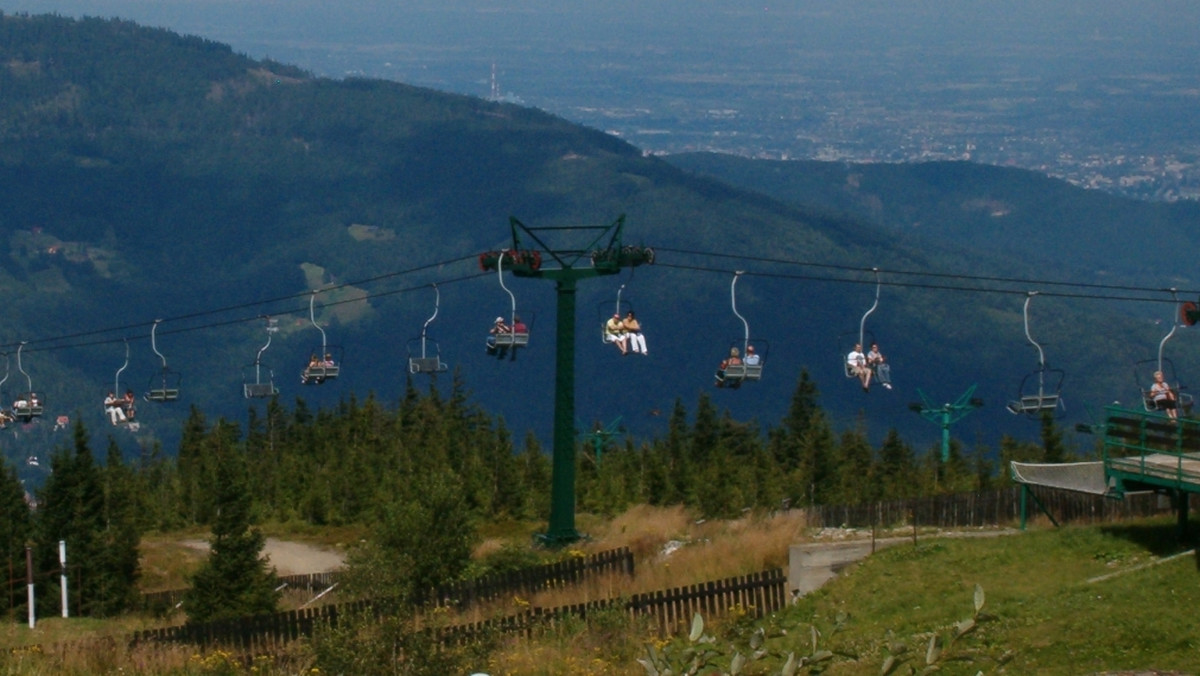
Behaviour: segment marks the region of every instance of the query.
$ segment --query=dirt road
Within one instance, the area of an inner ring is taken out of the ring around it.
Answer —
[[[340,568],[344,565],[345,557],[341,552],[304,543],[267,538],[263,552],[279,575],[295,575],[326,572]],[[182,544],[198,551],[207,552],[211,546],[204,540],[188,540]]]

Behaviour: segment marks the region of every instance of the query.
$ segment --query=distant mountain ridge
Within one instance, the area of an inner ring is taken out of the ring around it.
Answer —
[[[1147,280],[1171,280],[1173,286],[1192,288],[1197,286],[1193,252],[1200,246],[1200,203],[1149,203],[1118,197],[1099,191],[1081,190],[1065,182],[1023,170],[960,162],[937,161],[919,164],[852,164],[837,162],[751,160],[725,155],[697,153],[668,156],[673,165],[794,204],[841,214],[875,224],[902,236],[915,234],[928,239],[954,242],[957,246],[1015,257],[1055,273],[1086,281],[1145,285]]]
[[[25,387],[12,353],[25,340],[21,364],[53,413],[81,417],[96,434],[109,434],[99,403],[106,389],[145,386],[162,365],[147,338],[157,318],[157,350],[185,377],[179,406],[142,405],[142,433],[114,437],[130,453],[164,441],[167,453],[190,404],[214,417],[245,418],[241,384],[263,341],[265,316],[285,327],[264,354],[285,398],[328,407],[349,396],[394,399],[404,391],[412,342],[441,299],[429,335],[481,405],[503,416],[518,437],[530,429],[547,441],[553,398],[555,288],[543,280],[509,279],[519,312],[534,325],[530,347],[514,362],[500,363],[483,352],[484,333],[493,316],[510,312],[512,301],[493,274],[479,271],[477,254],[511,245],[508,216],[540,226],[604,225],[626,214],[625,241],[657,248],[657,264],[581,284],[578,294],[577,411],[581,426],[622,417],[633,435],[663,434],[667,421],[656,415],[678,399],[690,407],[705,393],[738,417],[772,425],[782,416],[801,369],[809,369],[838,425],[865,424],[874,438],[895,426],[920,441],[937,435],[906,408],[918,387],[938,398],[954,396],[976,381],[991,404],[955,433],[990,444],[1002,434],[1036,435],[1036,428],[1003,413],[1002,404],[1031,360],[1021,331],[1020,298],[888,286],[870,327],[893,359],[897,392],[865,395],[844,381],[838,337],[857,325],[874,292],[869,269],[1048,275],[1040,260],[1016,259],[890,216],[870,221],[859,213],[872,195],[888,206],[892,183],[864,168],[859,189],[846,192],[847,175],[806,179],[825,199],[806,199],[688,173],[606,134],[526,108],[375,80],[314,78],[290,66],[238,56],[222,45],[116,20],[2,15],[0,22],[0,251],[0,285],[8,299],[0,339],[12,363],[0,397]],[[1128,357],[1157,342],[1158,329],[1136,313],[1046,299],[1037,327],[1094,401],[1109,401],[1128,389]],[[764,380],[734,393],[713,389],[712,370],[744,327],[731,311],[731,281],[740,269],[737,308],[771,345]],[[618,291],[639,309],[652,357],[622,359],[600,341],[599,324]],[[309,300],[330,341],[345,347],[342,378],[321,388],[299,386],[299,370],[322,340],[309,321]],[[58,443],[49,421],[16,431],[5,451],[12,460]],[[1044,179],[1005,172],[1006,183],[1050,191]],[[820,274],[796,274],[795,261],[826,266]],[[1182,266],[1144,283],[1152,285],[1191,271]],[[929,203],[937,203],[936,179],[926,178]],[[127,342],[130,365],[120,372]]]

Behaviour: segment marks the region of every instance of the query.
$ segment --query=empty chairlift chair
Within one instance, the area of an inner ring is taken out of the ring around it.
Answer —
[[[413,374],[433,374],[447,371],[447,365],[440,360],[440,353],[437,343],[428,337],[428,328],[438,314],[440,305],[440,293],[436,284],[432,284],[435,294],[435,307],[433,313],[424,323],[419,337],[409,342],[409,372]]]
[[[153,375],[150,379],[147,392],[144,397],[147,401],[161,403],[173,402],[178,400],[180,393],[181,375],[169,368],[165,356],[158,350],[156,342],[156,333],[157,327],[162,320],[155,320],[151,331],[152,349],[161,361],[161,368],[158,374]]]
[[[262,363],[262,356],[271,344],[273,334],[278,332],[277,320],[273,318],[267,318],[266,323],[267,341],[257,352],[254,363],[244,368],[243,385],[243,393],[245,398],[268,398],[278,394],[278,389],[273,381],[273,372],[269,367]]]

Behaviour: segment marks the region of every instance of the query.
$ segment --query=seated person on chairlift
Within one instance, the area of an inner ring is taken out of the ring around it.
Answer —
[[[717,387],[724,387],[726,379],[725,377],[728,366],[738,366],[743,364],[738,347],[732,347],[728,358],[722,361],[717,372]],[[729,385],[730,389],[735,389],[739,388],[742,382],[742,377],[737,377],[730,380]]]
[[[633,311],[629,309],[625,318],[622,322],[628,342],[628,349],[635,353],[641,354],[644,356],[648,355],[645,339],[641,329],[640,322],[637,320]]]
[[[310,355],[310,360],[306,368],[302,371],[301,380],[302,384],[308,384],[312,382],[319,384],[325,379],[315,374],[315,372],[322,368],[324,364],[320,358],[315,353]]]
[[[1149,395],[1156,410],[1165,411],[1168,417],[1176,419],[1178,415],[1176,394],[1164,380],[1164,375],[1162,371],[1156,371],[1154,374],[1154,383],[1150,386]]]
[[[623,356],[628,355],[628,337],[623,323],[619,314],[614,314],[604,323],[604,341],[615,345]]]
[[[757,366],[761,364],[761,357],[756,351],[754,345],[748,345],[746,349],[746,353],[743,361],[746,366]]]
[[[515,334],[528,334],[529,332],[528,326],[525,324],[519,316],[514,315],[514,323],[512,327],[512,332]]]
[[[104,400],[104,407],[106,412],[110,418],[111,424],[115,426],[126,421],[127,417],[122,407],[122,401],[110,390]]]
[[[322,366],[326,368],[331,368],[337,365],[336,364],[331,353],[326,353]]]
[[[506,324],[503,318],[499,316],[495,318],[493,326],[489,330],[489,334],[486,340],[486,350],[488,354],[494,355],[498,353],[502,358],[507,350],[505,346],[497,347],[497,335],[513,333],[513,329]]]
[[[720,361],[718,368],[715,373],[715,387],[724,387],[725,377],[725,373],[729,363],[727,359]]]
[[[860,343],[856,343],[852,351],[847,355],[846,362],[847,371],[852,375],[859,378],[864,392],[868,392],[872,373],[871,369],[867,365],[866,357],[862,351],[862,347]]]
[[[135,396],[132,389],[127,389],[121,402],[121,406],[125,414],[127,420],[133,420],[136,412],[135,403]]]
[[[872,342],[870,351],[866,354],[866,362],[868,367],[873,371],[877,381],[887,389],[892,389],[890,374],[890,365],[885,362],[885,358],[880,351],[877,343]]]

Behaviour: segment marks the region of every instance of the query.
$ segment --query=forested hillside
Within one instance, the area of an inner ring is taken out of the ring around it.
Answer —
[[[1193,253],[1200,244],[1200,203],[1152,203],[1123,198],[1097,190],[1082,190],[1062,181],[1023,170],[958,162],[932,162],[920,164],[856,164],[836,162],[754,160],[705,152],[669,156],[670,164],[794,204],[841,214],[884,227],[902,237],[913,236],[954,242],[961,247],[998,254],[1062,277],[1088,282],[1144,286],[1157,282],[1194,290],[1197,276]]]
[[[1023,278],[1056,278],[1058,270],[997,251],[962,249],[957,242],[819,206],[795,204],[682,171],[613,137],[525,108],[375,80],[314,78],[287,65],[245,58],[218,44],[117,20],[3,15],[0,23],[0,228],[0,284],[8,300],[0,340],[9,356],[4,398],[31,387],[45,394],[46,416],[32,424],[10,426],[0,447],[28,479],[45,475],[22,461],[70,441],[70,424],[54,430],[59,415],[112,438],[128,458],[156,450],[174,457],[190,408],[244,427],[249,407],[264,415],[266,403],[241,398],[246,372],[266,342],[268,317],[280,327],[260,359],[286,400],[317,412],[354,397],[396,401],[405,391],[412,340],[437,310],[428,332],[466,392],[522,439],[528,430],[546,442],[553,403],[554,287],[546,281],[506,280],[535,337],[514,362],[485,355],[484,334],[494,316],[511,312],[513,302],[494,274],[479,271],[477,254],[511,245],[508,216],[534,226],[598,225],[626,215],[625,242],[655,247],[656,264],[580,284],[577,324],[579,426],[619,421],[632,442],[664,437],[675,401],[693,410],[703,394],[734,419],[765,427],[783,418],[802,369],[809,371],[834,430],[858,429],[877,444],[894,428],[921,449],[939,433],[907,407],[920,389],[935,400],[951,400],[976,383],[987,405],[956,427],[957,437],[995,451],[1003,434],[1036,440],[1038,424],[1003,412],[1024,373],[1036,365],[1022,330]],[[1096,302],[1046,296],[1035,304],[1035,333],[1047,343],[1050,362],[1068,371],[1070,414],[1085,417],[1082,405],[1127,397],[1133,389],[1132,362],[1154,352],[1170,304]],[[896,391],[863,393],[844,378],[841,363],[846,332],[855,332],[876,291],[871,268],[882,270],[881,302],[869,326],[892,360]],[[742,271],[735,300],[753,335],[770,343],[764,379],[735,391],[713,389],[715,364],[746,331],[730,305],[734,271]],[[183,376],[178,403],[140,403],[138,431],[108,428],[100,403],[107,389],[145,391],[164,365]],[[649,357],[622,357],[600,341],[600,325],[618,292],[637,309],[649,342]],[[318,387],[301,387],[298,372],[323,339],[310,320],[310,300],[316,320],[343,357],[341,378]],[[1187,271],[1157,270],[1138,284],[1160,289]],[[1019,279],[1017,283],[944,282],[973,274]],[[447,392],[450,372],[435,381]]]

